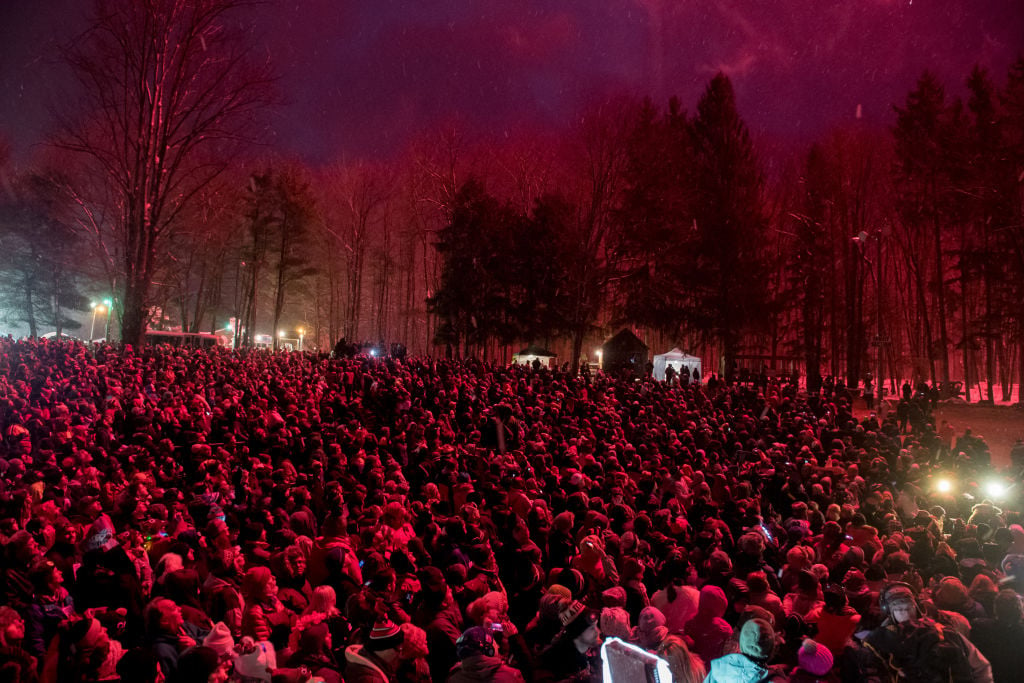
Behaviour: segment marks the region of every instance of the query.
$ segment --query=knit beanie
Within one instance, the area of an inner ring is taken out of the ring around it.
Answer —
[[[370,633],[369,638],[365,646],[370,652],[377,652],[389,649],[397,648],[404,641],[404,634],[398,625],[385,616],[378,619]]]
[[[224,657],[234,654],[234,639],[228,626],[222,622],[217,622],[203,641],[203,645],[217,652],[219,656]]]
[[[605,607],[601,612],[599,624],[601,633],[605,637],[617,637],[627,641],[631,636],[632,630],[630,624],[630,618],[628,612],[624,609],[620,607]]]
[[[808,638],[803,641],[798,653],[798,664],[800,669],[815,676],[824,677],[831,671],[833,664],[833,656],[829,649],[825,647],[813,640]]]
[[[602,592],[601,597],[602,603],[604,607],[625,607],[627,600],[627,595],[625,589],[620,586],[615,586]]]
[[[775,648],[775,633],[770,624],[762,619],[755,618],[746,622],[740,632],[739,642],[741,653],[758,662],[766,662],[773,656]]]

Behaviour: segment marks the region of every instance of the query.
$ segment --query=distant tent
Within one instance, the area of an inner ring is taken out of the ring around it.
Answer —
[[[556,366],[557,354],[536,345],[531,345],[521,350],[513,356],[513,362],[522,365],[532,365],[534,360],[539,360],[543,367],[548,368],[552,368]]]
[[[663,354],[655,355],[653,361],[653,375],[656,380],[661,381],[665,381],[668,367],[673,367],[678,375],[682,367],[686,367],[693,378],[694,370],[700,371],[702,377],[703,375],[701,358],[687,354],[676,348],[673,349]]]
[[[608,373],[629,372],[639,375],[646,374],[646,367],[649,357],[649,349],[637,336],[627,329],[624,329],[606,341],[602,347],[602,369]]]

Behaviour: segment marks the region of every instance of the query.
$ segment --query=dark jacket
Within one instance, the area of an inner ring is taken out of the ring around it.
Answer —
[[[504,663],[500,657],[480,654],[467,657],[452,669],[447,679],[447,683],[524,683],[524,678],[520,671]]]
[[[364,650],[363,645],[352,645],[345,650],[345,658],[344,679],[345,683],[392,683],[393,673],[390,666],[371,652]]]

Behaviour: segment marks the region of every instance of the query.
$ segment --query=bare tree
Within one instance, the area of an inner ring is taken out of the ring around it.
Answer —
[[[111,222],[106,239],[116,242],[122,286],[116,302],[121,309],[123,341],[139,343],[144,335],[153,274],[167,239],[192,199],[225,169],[223,144],[246,138],[255,114],[272,99],[270,69],[249,59],[252,42],[244,26],[234,16],[237,10],[252,3],[242,0],[96,0],[89,29],[66,50],[66,57],[81,87],[80,119],[64,118],[58,146],[84,155],[90,173],[100,175],[111,189]]]

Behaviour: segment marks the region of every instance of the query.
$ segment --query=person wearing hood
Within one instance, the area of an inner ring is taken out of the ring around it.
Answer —
[[[505,663],[499,655],[496,643],[493,636],[485,627],[475,626],[466,630],[459,638],[456,644],[457,655],[460,661],[451,671],[447,678],[448,683],[523,683],[524,678],[521,672]]]
[[[723,656],[712,661],[704,683],[767,683],[771,681],[785,681],[781,672],[768,666],[775,652],[776,646],[776,635],[770,624],[762,619],[754,618],[746,622],[741,630],[739,640],[740,652]]]
[[[714,659],[722,654],[725,644],[732,635],[733,629],[723,617],[729,604],[723,590],[717,586],[706,585],[701,589],[697,615],[686,625],[685,635],[693,645],[693,651],[700,656],[706,666]]]
[[[897,582],[884,587],[878,600],[886,620],[864,638],[865,656],[860,668],[865,677],[877,677],[883,680],[898,678],[923,682],[989,683],[993,681],[991,665],[973,644],[954,630],[925,617],[915,594],[909,585]]]

